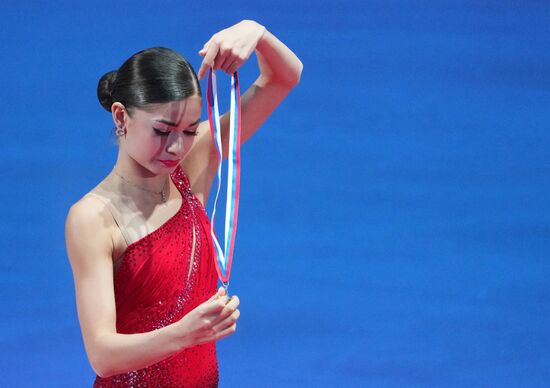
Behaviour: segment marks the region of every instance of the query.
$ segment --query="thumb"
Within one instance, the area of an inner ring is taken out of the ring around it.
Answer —
[[[225,288],[223,287],[219,287],[219,288],[215,294],[210,298],[210,300],[214,300],[225,295],[226,293]]]
[[[218,292],[217,290],[217,295],[220,296],[225,296],[226,294],[226,289],[223,287],[219,287]]]
[[[209,42],[206,42],[201,50],[199,50],[198,54],[200,55],[198,56],[204,57],[206,54],[208,47]]]

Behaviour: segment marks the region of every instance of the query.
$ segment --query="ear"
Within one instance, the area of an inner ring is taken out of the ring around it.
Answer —
[[[120,103],[120,102],[116,102],[112,104],[111,109],[113,120],[117,128],[125,128],[127,124],[129,116],[127,111],[123,104]]]

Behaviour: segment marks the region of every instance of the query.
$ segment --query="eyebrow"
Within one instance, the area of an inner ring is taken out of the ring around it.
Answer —
[[[164,119],[156,119],[155,121],[163,123],[174,127],[179,125],[179,123],[177,123]],[[200,123],[201,118],[199,116],[199,119],[193,123],[192,123],[188,126],[193,126]]]

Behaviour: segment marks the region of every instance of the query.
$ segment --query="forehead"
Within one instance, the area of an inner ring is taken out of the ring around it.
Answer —
[[[154,120],[161,119],[170,121],[174,123],[187,122],[194,122],[200,117],[202,109],[202,99],[198,96],[193,96],[185,99],[166,103],[152,104],[136,109],[137,116],[141,119],[145,119]]]

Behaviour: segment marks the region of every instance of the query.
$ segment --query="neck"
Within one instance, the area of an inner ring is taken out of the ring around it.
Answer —
[[[134,184],[139,186],[142,188],[155,192],[159,192],[167,187],[166,182],[168,178],[167,174],[157,175],[146,169],[128,156],[123,157],[119,151],[118,159],[113,169],[123,177]]]

